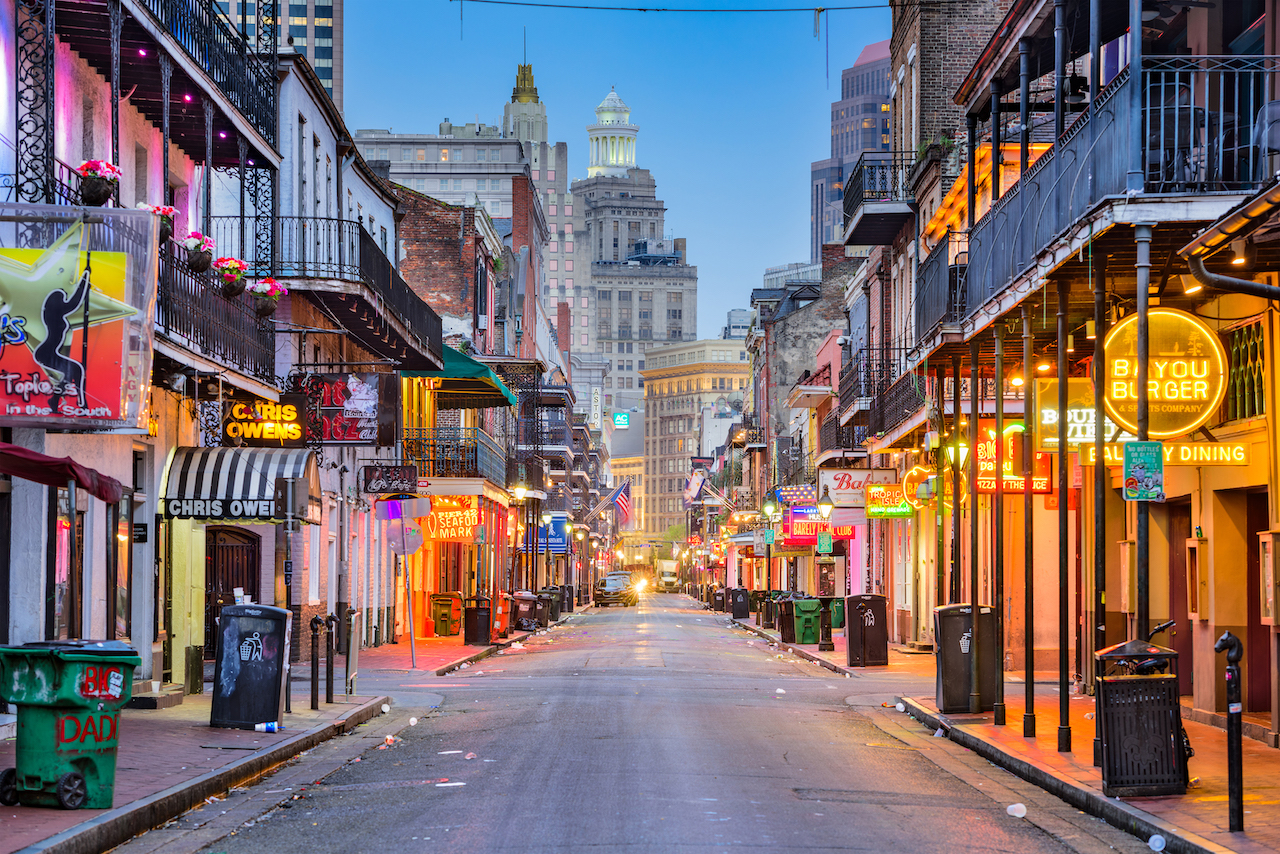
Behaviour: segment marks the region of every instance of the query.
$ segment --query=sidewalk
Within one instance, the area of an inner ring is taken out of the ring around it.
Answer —
[[[1188,763],[1194,786],[1183,796],[1117,799],[1103,796],[1100,769],[1093,765],[1094,697],[1071,694],[1069,705],[1071,753],[1058,752],[1059,697],[1056,674],[1038,673],[1034,684],[1035,737],[1022,737],[1026,682],[1005,677],[1006,726],[995,726],[992,712],[976,715],[939,713],[933,695],[902,699],[908,714],[1006,770],[1057,795],[1075,807],[1145,840],[1158,833],[1166,838],[1168,852],[1240,852],[1250,854],[1280,851],[1280,752],[1248,737],[1243,739],[1245,831],[1237,833],[1228,832],[1227,795],[1226,730],[1184,719],[1184,725],[1196,754]],[[934,657],[891,644],[888,667],[849,668],[842,629],[833,631],[834,652],[817,652],[817,644],[781,644],[778,632],[755,627],[753,618],[734,623],[832,671],[857,675],[904,672],[932,679],[936,673]]]

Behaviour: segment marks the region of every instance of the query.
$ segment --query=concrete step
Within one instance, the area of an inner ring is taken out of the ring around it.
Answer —
[[[135,690],[125,708],[146,709],[162,709],[180,705],[183,701],[185,694],[183,685],[172,683],[164,683],[159,686],[159,690],[150,690],[155,683],[150,682],[138,683],[144,690]]]

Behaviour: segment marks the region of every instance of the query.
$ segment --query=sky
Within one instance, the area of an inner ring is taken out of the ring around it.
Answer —
[[[719,14],[572,10],[438,0],[348,0],[345,6],[344,111],[348,127],[434,133],[445,117],[458,124],[474,121],[501,126],[503,105],[510,100],[518,63],[531,62],[539,97],[547,107],[550,142],[568,142],[571,179],[587,177],[587,125],[595,122],[594,109],[613,87],[632,110],[631,121],[639,126],[637,165],[651,171],[665,205],[667,234],[688,239],[688,262],[699,266],[698,337],[719,337],[728,308],[749,307],[749,295],[768,266],[809,261],[809,165],[830,156],[830,104],[839,98],[840,74],[867,44],[890,38],[888,7],[826,12],[816,39],[813,12]],[[727,0],[719,8],[760,9],[793,4]],[[673,0],[672,8],[715,8],[705,0]],[[631,0],[586,0],[587,5],[621,6]],[[877,0],[849,0],[853,6]]]

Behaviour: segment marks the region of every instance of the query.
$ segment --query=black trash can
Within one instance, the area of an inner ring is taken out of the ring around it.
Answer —
[[[545,587],[539,591],[539,596],[543,596],[547,597],[548,603],[548,615],[550,622],[555,622],[559,620],[561,616],[561,608],[563,597],[563,591],[558,587]]]
[[[537,597],[531,591],[516,591],[512,597],[511,630],[524,631],[537,622]]]
[[[744,588],[736,588],[731,591],[731,599],[732,617],[737,620],[749,619],[750,613],[750,605],[749,592]]]
[[[562,585],[563,595],[561,613],[569,612],[573,612],[575,607],[576,593],[574,585]]]
[[[210,715],[210,726],[253,730],[257,724],[279,723],[282,718],[289,657],[291,611],[281,608],[255,604],[223,606],[218,620],[213,692]]]
[[[775,624],[780,633],[780,640],[785,643],[796,643],[794,618],[795,612],[793,599],[788,597],[775,601],[774,606]]]
[[[973,654],[972,643],[973,636],[972,608],[969,604],[956,604],[934,608],[934,621],[936,657],[936,702],[941,713],[968,713]],[[979,642],[982,654],[979,677],[979,711],[993,710],[1000,663],[1000,654],[996,640],[996,614],[990,606],[979,606]]]
[[[722,588],[715,588],[712,593],[711,604],[711,610],[721,612],[725,611],[725,590]]]
[[[1101,744],[1103,794],[1109,797],[1137,797],[1186,793],[1188,779],[1187,757],[1183,747],[1181,713],[1176,665],[1177,651],[1147,642],[1132,640],[1097,651],[1094,656],[1098,676],[1096,703]],[[1131,665],[1139,662],[1146,668],[1149,664],[1162,663],[1169,672],[1130,676]]]
[[[847,665],[851,667],[860,666],[884,666],[888,664],[888,645],[887,600],[885,596],[876,594],[860,594],[847,597],[845,601],[845,629],[847,644]]]
[[[491,612],[490,598],[486,597],[471,597],[464,601],[463,627],[464,631],[464,644],[488,646],[490,642]]]
[[[553,600],[549,593],[540,592],[536,594],[536,599],[534,605],[534,618],[539,627],[545,628],[549,626],[552,621],[550,616]]]

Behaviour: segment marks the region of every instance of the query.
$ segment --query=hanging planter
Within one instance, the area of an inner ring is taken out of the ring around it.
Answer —
[[[90,160],[85,162],[76,170],[81,177],[80,186],[80,195],[82,204],[93,206],[102,206],[112,198],[118,186],[122,173],[120,169],[106,160]]]
[[[213,269],[221,279],[221,287],[223,295],[228,298],[236,298],[245,291],[246,284],[243,278],[248,266],[239,259],[227,257],[220,257],[213,264]]]
[[[209,270],[213,262],[213,251],[215,244],[212,239],[198,232],[192,231],[182,242],[187,251],[187,262],[189,267],[194,273],[201,274]]]
[[[175,207],[164,205],[151,205],[144,202],[138,202],[137,209],[149,211],[160,219],[159,240],[161,246],[173,237],[173,221],[176,211]]]
[[[272,277],[268,277],[247,287],[247,291],[254,297],[254,310],[258,317],[263,318],[270,316],[276,311],[280,297],[288,293],[287,289]]]

